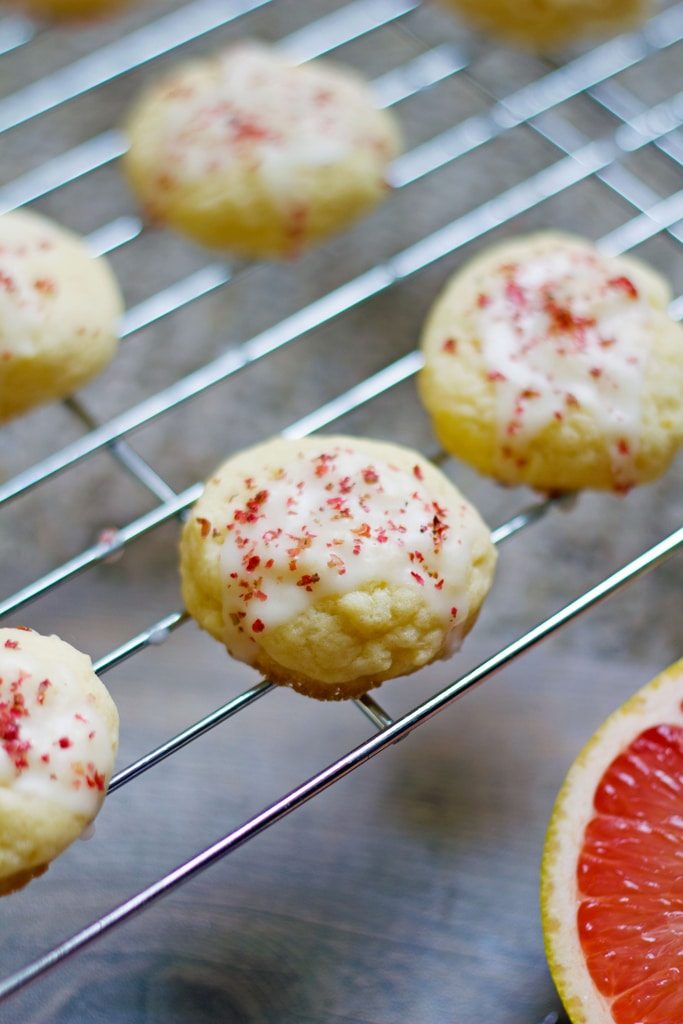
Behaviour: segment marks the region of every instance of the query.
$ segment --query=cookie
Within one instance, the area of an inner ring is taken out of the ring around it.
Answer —
[[[106,261],[92,256],[81,239],[42,216],[22,211],[0,215],[0,422],[7,420],[38,404],[68,395],[95,375],[112,359],[118,346],[117,326],[122,310],[122,302],[118,286]]]
[[[210,480],[185,525],[181,543],[182,586],[187,609],[204,629],[224,643],[234,657],[259,669],[268,678],[316,698],[334,700],[357,696],[391,678],[405,675],[453,652],[473,625],[492,581],[496,558],[488,530],[475,510],[439,470],[417,453],[392,444],[347,437],[318,437],[295,441],[277,439],[240,453],[223,464]]]
[[[398,149],[398,134],[392,116],[376,107],[367,84],[354,72],[318,60],[298,66],[286,55],[263,45],[244,42],[210,58],[184,65],[146,92],[134,109],[127,125],[130,148],[124,160],[128,180],[151,221],[172,227],[205,245],[228,249],[248,257],[289,256],[343,228],[375,205],[386,193],[385,171]]]
[[[10,4],[22,12],[35,17],[58,21],[64,20],[89,21],[98,19],[121,7],[127,6],[130,0],[15,0]]]
[[[528,48],[541,50],[560,45],[585,36],[604,36],[628,31],[647,18],[652,8],[650,0],[527,0],[522,4],[512,0],[441,0],[471,21],[475,26]]]
[[[603,257],[590,242],[551,231],[507,241],[476,257],[452,278],[435,304],[423,331],[424,368],[419,379],[419,391],[444,449],[505,484],[525,484],[549,493],[588,488],[622,491],[653,480],[665,471],[683,441],[683,329],[668,316],[669,287],[659,275],[636,259]]]
[[[110,695],[95,674],[89,658],[55,636],[43,636],[31,630],[0,627],[0,896],[17,890],[48,869],[49,863],[74,841],[93,820],[101,807],[115,760],[118,741],[118,714]]]

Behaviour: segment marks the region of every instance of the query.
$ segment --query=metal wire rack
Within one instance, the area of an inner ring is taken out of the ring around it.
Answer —
[[[654,17],[641,32],[608,41],[556,68],[550,67],[528,84],[502,97],[491,96],[476,78],[477,40],[431,46],[421,40],[411,19],[420,0],[352,0],[283,39],[281,44],[302,61],[330,53],[392,24],[421,44],[421,54],[375,79],[374,90],[382,106],[396,105],[456,75],[487,96],[487,107],[402,155],[391,169],[391,185],[400,191],[522,126],[551,145],[557,157],[553,162],[378,263],[104,423],[98,423],[78,398],[69,399],[64,406],[85,431],[75,440],[0,485],[0,507],[14,501],[96,453],[108,453],[156,500],[152,508],[1,601],[0,616],[14,613],[186,512],[201,491],[199,482],[177,493],[129,444],[129,435],[245,369],[352,311],[542,203],[589,179],[597,180],[631,208],[632,215],[600,241],[604,250],[614,254],[629,251],[660,234],[683,242],[683,189],[663,196],[627,165],[632,154],[658,152],[678,173],[683,162],[683,93],[650,107],[614,79],[683,41],[683,3],[675,4]],[[396,721],[368,694],[355,702],[377,731],[368,739],[183,864],[0,983],[1,1000],[231,852],[394,743],[565,624],[674,554],[683,544],[683,526]],[[194,0],[0,99],[0,136],[168,54],[270,5],[278,0]],[[126,144],[120,132],[108,130],[0,186],[0,210],[7,211],[71,187],[122,155]],[[128,309],[121,326],[125,340],[239,278],[248,268],[214,260]],[[414,351],[379,369],[284,429],[286,436],[297,439],[327,426],[397,386],[420,370],[420,354]],[[110,782],[109,794],[272,691],[272,684],[263,680],[119,771]],[[97,672],[106,672],[143,650],[157,646],[187,621],[180,609],[148,625],[96,663]],[[146,231],[139,219],[126,213],[101,226],[89,238],[94,251],[108,254],[133,244]],[[580,96],[611,117],[613,129],[595,140],[587,137],[558,108]],[[0,18],[0,55],[27,47],[45,31],[19,16]],[[565,499],[540,500],[518,512],[493,531],[498,545],[544,516]],[[673,314],[683,316],[683,295],[673,303]]]

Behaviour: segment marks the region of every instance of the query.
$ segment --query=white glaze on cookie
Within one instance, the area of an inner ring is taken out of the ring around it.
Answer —
[[[489,379],[494,383],[498,427],[504,456],[515,459],[527,441],[555,420],[560,422],[569,414],[586,410],[607,436],[617,486],[628,488],[640,425],[640,408],[646,357],[643,338],[647,336],[651,308],[639,294],[634,283],[597,252],[577,247],[565,247],[532,256],[521,262],[503,264],[478,296],[473,314]]]
[[[165,149],[163,160],[166,170],[157,183],[162,191],[175,183],[199,181],[238,161],[255,173],[272,196],[287,202],[300,190],[302,168],[337,164],[361,147],[376,155],[379,168],[386,162],[388,145],[384,133],[375,137],[359,131],[358,102],[362,95],[355,82],[329,77],[329,72],[312,65],[299,67],[276,52],[254,44],[243,44],[217,56],[213,62],[212,89],[196,84],[192,66],[159,96],[165,107]]]
[[[46,801],[89,819],[95,816],[103,798],[115,755],[111,727],[98,708],[96,695],[73,677],[75,667],[81,668],[80,663],[56,660],[48,666],[31,643],[32,631],[4,629],[0,631],[0,789],[11,789],[14,794]],[[85,661],[92,672],[89,660],[78,654]]]
[[[243,481],[243,489],[226,503],[226,521],[221,525],[200,521],[203,531],[226,531],[220,555],[227,645],[241,660],[252,661],[255,651],[255,636],[293,619],[298,613],[332,595],[342,595],[379,582],[416,589],[443,620],[454,647],[461,638],[460,624],[467,620],[467,571],[471,556],[467,530],[470,508],[463,503],[447,508],[433,500],[424,484],[422,470],[417,464],[411,472],[389,463],[368,460],[368,454],[336,445],[325,446],[323,439],[319,448],[298,451],[285,465],[274,465]]]
[[[51,256],[46,257],[54,248],[55,244],[49,229],[43,231],[25,231],[22,237],[0,237],[0,360],[7,360],[17,355],[30,356],[40,347],[45,328],[45,324],[59,289],[59,284],[54,276]]]

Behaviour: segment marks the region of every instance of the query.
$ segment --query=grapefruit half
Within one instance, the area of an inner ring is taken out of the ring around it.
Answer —
[[[542,863],[541,906],[545,945],[551,972],[567,1012],[575,1024],[683,1024],[683,659],[657,677],[608,718],[576,758],[556,801],[546,839]]]

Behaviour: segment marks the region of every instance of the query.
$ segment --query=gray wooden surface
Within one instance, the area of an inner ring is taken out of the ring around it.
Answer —
[[[560,1007],[544,963],[537,903],[538,866],[545,826],[559,782],[580,745],[614,706],[681,653],[680,562],[672,561],[511,666],[485,686],[224,862],[0,1007],[0,1021],[129,1024],[390,1024],[536,1024]],[[106,801],[92,841],[76,843],[37,883],[0,904],[0,972],[15,969],[214,840],[369,734],[369,726],[353,706],[325,706],[279,690]],[[523,127],[396,195],[368,221],[295,264],[255,268],[239,282],[130,340],[109,370],[82,397],[100,419],[122,409],[557,158],[554,148]],[[412,348],[435,292],[464,256],[460,252],[136,434],[133,444],[179,489],[206,475],[225,454],[275,431]],[[494,594],[458,658],[382,688],[377,695],[393,715],[405,711],[680,524],[683,507],[681,460],[663,481],[623,499],[586,494],[570,514],[557,513],[503,547]],[[104,527],[126,523],[152,503],[105,455],[99,455],[2,512],[0,560],[3,596],[74,554]],[[61,635],[97,657],[178,604],[175,523],[136,544],[121,560],[99,567],[12,618]],[[188,624],[163,646],[142,654],[106,676],[122,717],[121,766],[250,684],[254,674],[230,662],[217,644]],[[547,68],[534,58],[473,42],[480,48],[473,69],[478,85],[459,76],[400,106],[399,112],[409,148],[486,106],[488,90],[501,95]],[[0,165],[2,182],[119,121],[149,67],[1,138]],[[93,29],[53,31],[0,63],[0,91],[10,91],[172,5],[153,3]],[[458,24],[431,8],[340,50],[338,56],[376,75],[420,53],[422,40],[471,42]],[[130,305],[205,263],[206,254],[165,233],[152,232],[113,258]],[[634,214],[630,206],[591,180],[519,218],[495,235],[557,225],[597,238]],[[396,439],[433,453],[435,445],[411,381],[334,425],[349,432]],[[115,168],[109,167],[37,205],[73,228],[88,232],[133,207]],[[52,406],[4,428],[0,437],[0,476],[6,477],[79,434],[66,411]],[[272,39],[337,6],[340,0],[276,0],[272,5],[189,49],[198,54],[247,32]],[[532,499],[527,492],[497,488],[451,462],[445,467],[494,526]],[[620,80],[642,99],[655,103],[683,86],[680,52],[658,55]],[[624,163],[664,197],[680,187],[680,172],[650,150]],[[594,138],[612,131],[614,121],[581,99],[563,105],[562,114]],[[683,288],[680,248],[661,235],[638,249]]]

